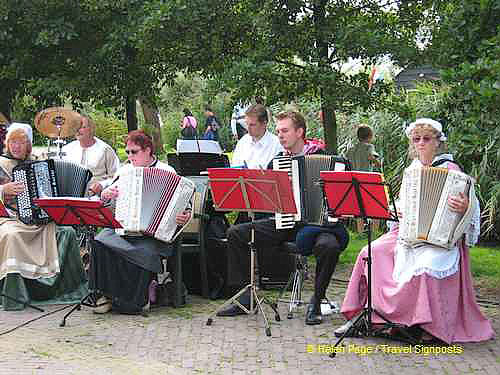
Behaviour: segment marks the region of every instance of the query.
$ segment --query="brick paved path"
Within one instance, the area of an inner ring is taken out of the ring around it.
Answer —
[[[234,318],[216,318],[210,328],[205,325],[207,317],[222,301],[213,302],[190,296],[188,306],[180,309],[160,308],[152,311],[148,317],[112,314],[95,315],[86,306],[72,315],[64,328],[58,326],[65,310],[35,321],[10,333],[0,336],[0,374],[120,374],[338,374],[464,374],[468,373],[498,375],[500,371],[500,347],[498,338],[485,343],[454,346],[455,354],[424,354],[420,347],[412,347],[391,340],[351,338],[345,340],[344,353],[339,353],[334,360],[319,351],[328,351],[335,341],[333,330],[344,321],[339,315],[330,315],[322,325],[310,327],[303,324],[304,310],[300,311],[293,320],[286,319],[286,305],[280,305],[282,322],[275,322],[271,309],[265,307],[272,324],[272,337],[266,337],[260,315],[242,316]],[[30,309],[20,312],[0,312],[0,333],[43,314]],[[483,309],[492,320],[496,332],[500,334],[500,308],[496,306]],[[344,292],[343,288],[333,284],[328,293],[340,301]],[[46,306],[46,311],[55,311],[62,306]],[[387,353],[398,350],[411,350],[411,353]],[[364,355],[361,351],[375,351]]]

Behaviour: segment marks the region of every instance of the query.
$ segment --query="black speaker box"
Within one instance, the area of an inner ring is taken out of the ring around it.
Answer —
[[[294,271],[296,266],[295,261],[295,256],[283,250],[279,247],[264,249],[258,249],[259,280],[260,286],[263,289],[279,289],[285,286],[289,278],[290,274]]]

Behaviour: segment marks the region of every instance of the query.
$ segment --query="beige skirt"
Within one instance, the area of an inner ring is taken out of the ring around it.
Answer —
[[[56,239],[56,226],[53,222],[46,225],[27,225],[13,218],[0,218],[0,281],[7,273],[19,273],[22,277],[33,279],[49,277],[53,276],[60,271]]]

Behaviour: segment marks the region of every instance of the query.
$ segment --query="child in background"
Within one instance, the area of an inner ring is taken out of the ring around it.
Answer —
[[[360,124],[358,127],[357,134],[358,142],[347,151],[345,157],[351,162],[352,170],[372,172],[374,166],[380,169],[381,163],[379,160],[379,155],[375,150],[373,143],[374,135],[372,128],[365,124]],[[363,219],[357,219],[356,222],[357,232],[363,232]],[[372,229],[374,230],[378,228],[378,221],[372,221],[373,225]]]
[[[375,150],[373,143],[374,135],[372,128],[365,124],[360,124],[358,127],[357,134],[358,142],[346,152],[346,158],[350,160],[353,170],[373,172],[373,166],[380,168],[381,164],[379,160],[378,161],[379,155]]]

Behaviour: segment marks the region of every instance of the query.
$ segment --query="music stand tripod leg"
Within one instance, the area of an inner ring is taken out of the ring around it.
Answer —
[[[91,290],[91,291],[70,309],[64,316],[59,326],[63,328],[66,324],[66,320],[73,312],[77,310],[81,310],[81,306],[85,306],[95,308],[104,305],[102,304],[97,304],[97,295],[95,290]],[[87,253],[89,256],[89,269],[90,267],[90,262],[92,258],[92,254],[93,250],[91,244],[97,230],[95,226],[91,225],[81,225],[84,238],[85,245],[87,248]]]
[[[231,298],[225,302],[211,314],[207,320],[206,325],[209,326],[213,323],[213,317],[219,312],[231,304],[235,304],[247,314],[249,314],[260,311],[265,323],[265,331],[267,336],[271,336],[271,331],[270,324],[262,307],[262,302],[265,301],[265,297],[259,298],[257,291],[257,288],[255,274],[255,258],[256,250],[254,241],[255,231],[253,225],[251,228],[250,253],[251,258],[250,267],[250,283],[243,288]],[[238,298],[248,290],[250,294],[250,309],[248,309],[239,302]],[[270,304],[274,311],[279,317],[276,307]],[[253,219],[253,215],[249,216]]]
[[[66,319],[76,310],[81,310],[81,306],[96,307],[101,306],[96,304],[95,292],[93,291],[90,292],[71,308],[71,310],[66,313],[63,318],[60,324],[58,325],[63,328],[66,324]],[[90,300],[90,303],[85,301]]]

